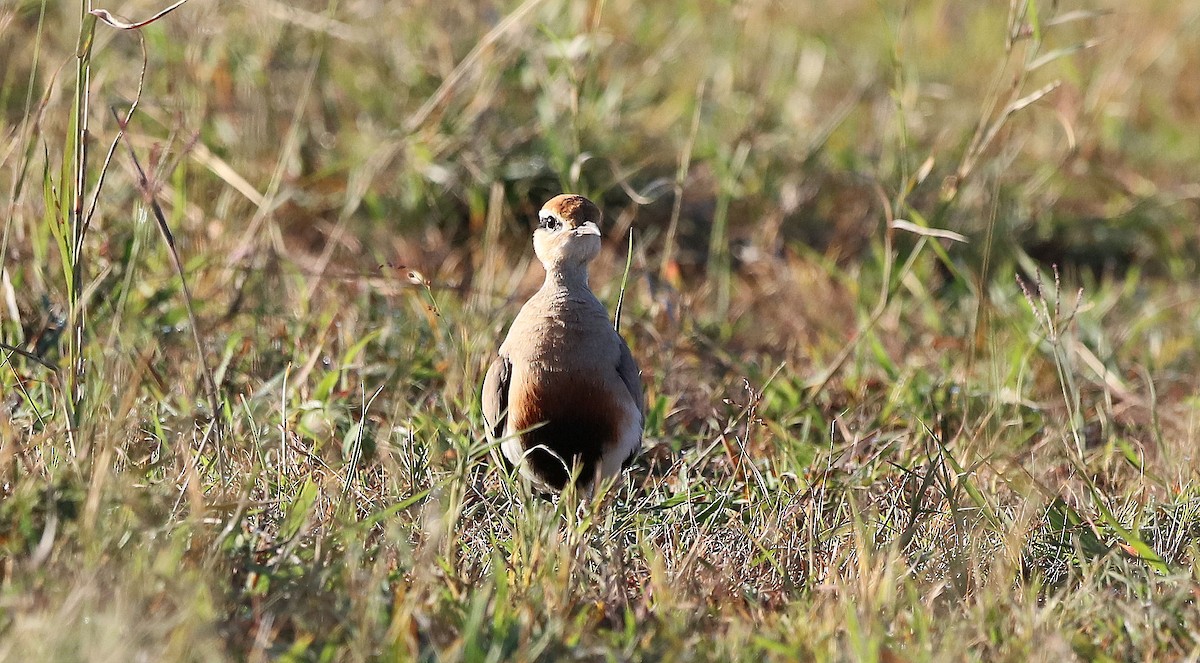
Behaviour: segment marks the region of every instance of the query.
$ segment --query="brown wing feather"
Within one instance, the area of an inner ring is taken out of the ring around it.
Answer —
[[[642,415],[643,424],[645,418],[646,406],[640,372],[628,346],[623,339],[619,338],[621,348],[620,357],[617,369],[619,375],[636,403]]]
[[[645,424],[646,404],[640,372],[628,346],[623,339],[619,337],[621,352],[617,369],[618,373],[638,407],[641,416],[638,423],[639,437],[638,444],[631,451],[628,457],[623,460],[622,467],[627,468],[631,465],[635,457],[641,450],[641,433]]]
[[[507,357],[498,355],[489,368],[484,381],[481,398],[483,415],[489,436],[493,439],[499,439],[504,436],[509,406],[509,397],[512,367]]]

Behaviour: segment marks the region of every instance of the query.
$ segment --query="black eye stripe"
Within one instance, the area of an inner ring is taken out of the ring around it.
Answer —
[[[554,216],[549,214],[539,217],[539,227],[550,230],[558,230],[562,224],[561,220]]]

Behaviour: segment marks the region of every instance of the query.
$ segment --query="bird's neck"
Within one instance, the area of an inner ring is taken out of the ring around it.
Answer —
[[[557,264],[547,267],[544,288],[564,288],[568,290],[574,290],[579,288],[590,289],[587,263],[572,265]]]

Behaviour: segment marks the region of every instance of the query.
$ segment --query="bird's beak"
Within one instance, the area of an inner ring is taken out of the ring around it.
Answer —
[[[599,236],[601,235],[599,228],[594,222],[587,222],[575,229],[575,234],[578,236],[592,235]]]

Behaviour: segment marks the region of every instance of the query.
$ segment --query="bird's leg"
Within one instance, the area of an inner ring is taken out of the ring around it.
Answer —
[[[601,496],[600,491],[602,480],[602,474],[599,468],[597,467],[592,478],[591,485],[588,493],[589,497],[594,497]]]

